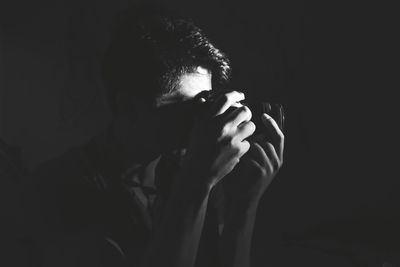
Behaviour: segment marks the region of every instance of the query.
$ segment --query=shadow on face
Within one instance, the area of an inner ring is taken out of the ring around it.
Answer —
[[[198,67],[196,72],[185,74],[180,77],[179,85],[173,92],[165,94],[157,98],[153,107],[138,99],[128,100],[123,101],[130,107],[124,109],[124,114],[120,116],[116,135],[119,139],[120,143],[133,150],[139,147],[145,148],[149,151],[161,154],[168,151],[177,149],[184,148],[190,135],[196,112],[194,97],[201,92],[211,90],[211,72],[204,68]]]

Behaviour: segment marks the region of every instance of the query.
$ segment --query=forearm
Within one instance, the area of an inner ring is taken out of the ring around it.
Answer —
[[[155,231],[153,238],[148,249],[145,261],[145,267],[171,266],[182,267],[189,267],[194,266],[205,217],[209,194],[210,190],[206,186],[190,184],[190,182],[183,181],[177,185],[171,195],[159,226]]]
[[[223,232],[221,236],[220,249],[220,254],[222,265],[222,267],[249,267],[250,265],[251,244],[257,209],[258,204],[256,203],[244,204],[242,203],[234,206],[232,210],[230,211],[225,223]]]

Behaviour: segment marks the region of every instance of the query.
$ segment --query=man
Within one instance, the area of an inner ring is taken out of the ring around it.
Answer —
[[[256,135],[251,110],[239,103],[246,98],[242,92],[224,90],[211,102],[200,96],[207,91],[222,90],[229,80],[229,61],[190,20],[163,14],[157,11],[147,12],[141,10],[135,14],[128,14],[118,23],[104,59],[104,78],[113,119],[110,126],[84,146],[72,149],[64,155],[40,167],[31,178],[24,192],[26,232],[24,243],[33,260],[42,266],[190,266],[249,266],[251,238],[259,200],[282,164],[284,137],[276,122],[265,113],[261,119],[268,130],[269,140],[262,134]],[[228,203],[223,211],[223,203]]]

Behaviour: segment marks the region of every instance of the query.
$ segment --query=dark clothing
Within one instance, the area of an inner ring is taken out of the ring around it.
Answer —
[[[178,160],[171,154],[162,156],[157,163],[155,170],[155,187],[147,186],[134,175],[147,171],[144,165],[132,166],[128,171],[122,172],[118,165],[118,159],[109,158],[93,140],[87,144],[81,147],[71,149],[67,153],[40,166],[29,179],[28,185],[23,187],[24,209],[22,216],[25,227],[25,234],[20,241],[36,266],[140,266],[153,230],[157,225],[162,215],[162,211],[168,196],[169,188],[177,168]],[[213,212],[208,212],[205,232],[202,245],[199,253],[210,259],[215,258],[217,253],[216,240],[218,233],[216,217]]]

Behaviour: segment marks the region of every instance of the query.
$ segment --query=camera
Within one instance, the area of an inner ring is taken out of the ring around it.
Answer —
[[[265,125],[262,123],[261,118],[262,114],[265,113],[272,117],[276,122],[283,133],[284,127],[284,122],[285,118],[283,105],[279,103],[273,103],[261,101],[252,101],[247,101],[239,102],[243,105],[247,106],[251,110],[252,114],[252,120],[255,124],[257,128],[256,133],[266,133]],[[205,101],[205,107],[209,106],[220,96],[224,94],[230,92],[225,90],[212,90],[208,91],[203,91],[196,96],[197,99],[203,98]]]

